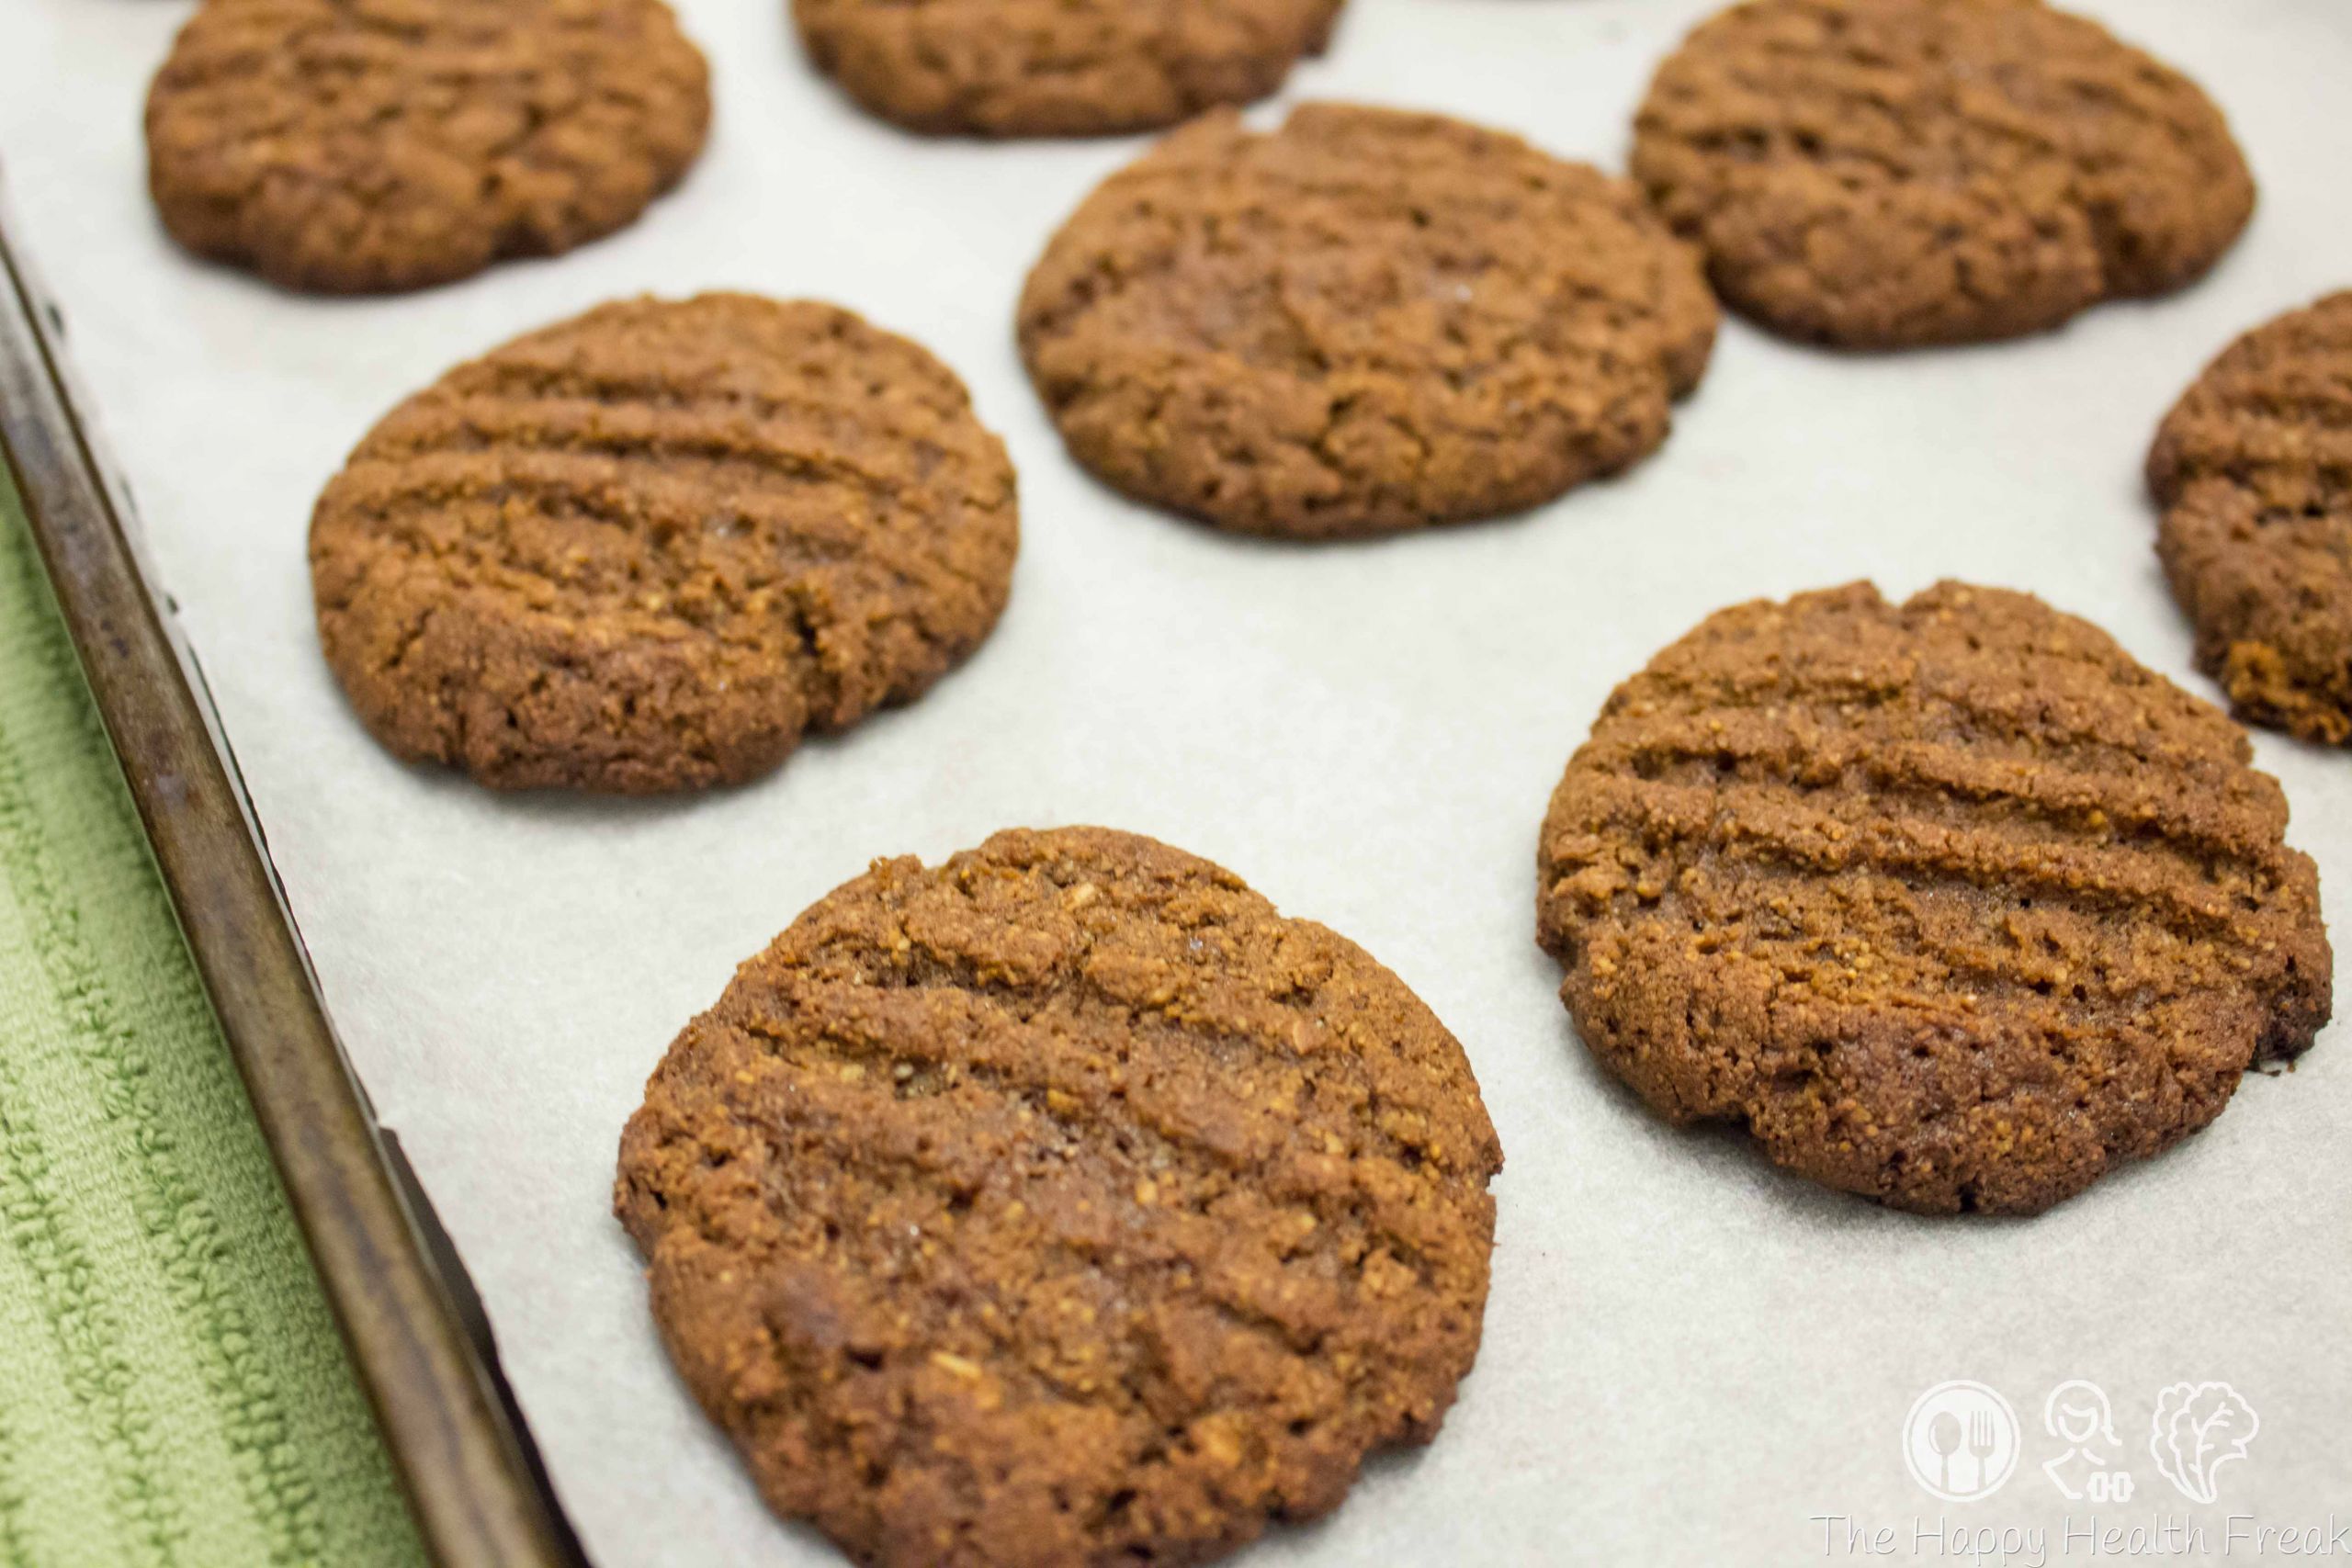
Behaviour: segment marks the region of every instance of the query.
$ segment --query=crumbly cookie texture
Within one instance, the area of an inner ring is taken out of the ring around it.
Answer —
[[[1946,582],[1898,606],[1865,584],[1720,611],[1614,692],[1554,795],[1539,850],[1539,940],[1567,971],[1561,992],[1589,1048],[1668,1121],[1743,1123],[1774,1160],[1826,1184],[1921,1212],[2035,1213],[2078,1191],[2120,1163],[2160,1152],[2213,1120],[2251,1066],[2298,1055],[2330,1014],[2333,964],[2312,861],[2284,845],[2288,804],[2227,716],[2136,663],[2100,630],[2024,595]]]
[[[2163,423],[2148,460],[2149,484],[2164,510],[2157,548],[2176,596],[2195,627],[2199,665],[2222,682],[2243,716],[2326,745],[2352,743],[2352,291],[2280,317],[2242,337],[2206,370]]]
[[[770,1504],[826,1531],[858,1562],[936,1568],[1196,1562],[1341,1501],[1368,1450],[1433,1437],[1479,1347],[1501,1154],[1460,1044],[1390,971],[1327,928],[1282,916],[1227,870],[1146,838],[1097,829],[1005,832],[936,866],[883,860],[804,913],[671,1045],[622,1141],[616,1209],[647,1258],[654,1317],[687,1385],[738,1444]]]
[[[658,0],[209,0],[185,28],[151,88],[145,111],[151,193],[166,229],[191,252],[250,269],[288,288],[334,293],[408,290],[466,276],[504,257],[560,253],[626,225],[682,176],[702,148],[710,114],[707,62]]]
[[[1302,107],[1268,134],[1223,111],[1187,126],[1097,189],[1055,237],[1031,276],[1019,306],[1019,341],[1033,379],[1076,458],[1126,494],[1238,531],[1303,538],[1374,534],[1518,511],[1635,462],[1666,438],[1671,402],[1698,383],[1712,347],[1717,311],[1692,252],[1665,231],[1632,184],[1545,155],[1514,137],[1435,116],[1325,103]]]
[[[917,131],[1010,137],[1080,136],[1140,130],[1172,125],[1214,106],[1251,102],[1276,90],[1299,58],[1322,52],[1343,0],[793,0],[792,12],[809,58],[870,111]]]
[[[644,299],[604,306],[460,367],[394,410],[364,439],[316,504],[310,541],[323,651],[362,720],[400,757],[456,765],[490,785],[650,793],[740,782],[775,766],[808,730],[831,731],[922,693],[983,640],[1005,604],[1019,536],[1014,476],[1001,443],[977,423],[958,378],[923,349],[828,305],[715,293],[676,303]]]
[[[1661,67],[1637,118],[1632,167],[1675,225],[1705,246],[1714,286],[1732,308],[1791,336],[1853,348],[1883,348],[2005,338],[2052,328],[2101,299],[2168,292],[2203,275],[2241,233],[2253,209],[2256,186],[2222,114],[2193,82],[2086,19],[2032,0],[1750,0],[1705,21]]]

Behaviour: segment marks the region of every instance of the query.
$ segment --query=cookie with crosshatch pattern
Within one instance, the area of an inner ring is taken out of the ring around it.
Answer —
[[[1775,1160],[1819,1181],[1917,1211],[2032,1213],[2075,1193],[2119,1165],[2167,1149],[2219,1115],[2251,1066],[2297,1056],[2330,1014],[2333,967],[2312,860],[2286,845],[2287,800],[2227,716],[2137,663],[2099,629],[2025,594],[1947,582],[1896,604],[1865,583],[1719,611],[1613,693],[1555,793],[1539,843],[1538,938],[1566,971],[1561,992],[1588,1048],[1670,1122],[1741,1124]]]
[[[622,1141],[616,1206],[649,1261],[653,1315],[690,1389],[736,1442],[770,1504],[826,1531],[860,1562],[902,1565],[1191,1563],[1339,1505],[1370,1450],[1433,1438],[1479,1346],[1501,1154],[1462,1046],[1393,973],[1326,927],[1285,917],[1227,870],[1139,835],[1085,828],[1001,833],[936,865],[886,859],[808,908],[672,1043]]]
[[[702,149],[710,113],[707,63],[659,0],[209,0],[185,27],[150,89],[145,118],[151,193],[167,231],[191,252],[248,268],[282,286],[330,294],[407,290],[460,278],[506,257],[558,254],[625,226],[681,177]]]
[[[2198,663],[2223,685],[2242,716],[2318,743],[2352,743],[2352,292],[2336,293],[2247,333],[2209,367],[2165,420],[2147,459],[2148,482],[2164,510],[2157,547],[2176,598],[2195,627]]]
[[[1637,118],[1631,167],[1677,228],[1704,246],[1713,284],[1731,307],[1788,335],[1860,349],[2005,338],[2051,328],[2102,299],[2157,295],[2200,277],[2240,235],[2255,205],[2255,182],[2221,112],[2193,81],[2087,19],[2033,0],[1748,0],[1702,23],[1660,67]]]
[[[1140,130],[1172,125],[1216,105],[1250,103],[1276,90],[1297,60],[1323,51],[1343,0],[793,0],[792,12],[809,57],[860,103],[877,115],[918,131],[1011,137],[1083,136]]]
[[[1439,116],[1317,102],[1261,133],[1230,112],[1205,115],[1098,186],[1048,244],[1022,294],[1017,334],[1033,381],[1075,458],[1125,494],[1239,532],[1315,539],[1391,532],[1524,510],[1639,461],[1666,440],[1673,401],[1695,389],[1710,355],[1718,314],[1693,252],[1666,231],[1632,183],[1546,154],[1515,136]]]
[[[834,306],[709,293],[679,302],[643,298],[605,305],[464,364],[393,410],[368,434],[319,498],[311,529],[311,562],[320,635],[327,660],[368,729],[402,759],[455,765],[488,785],[649,793],[739,783],[777,765],[807,733],[842,730],[882,706],[913,700],[979,645],[1006,604],[1019,535],[1014,476],[1002,445],[977,421],[961,381],[925,350]]]

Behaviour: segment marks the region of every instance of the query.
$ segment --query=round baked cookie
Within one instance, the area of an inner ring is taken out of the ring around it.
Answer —
[[[2196,628],[2199,664],[2223,684],[2242,716],[2328,745],[2352,743],[2352,291],[2279,318],[2241,338],[2190,388],[2162,425],[2148,461],[2149,482],[2164,511],[2157,547],[2176,596]]]
[[[1125,132],[1172,125],[1213,106],[1250,102],[1276,90],[1296,60],[1323,51],[1343,0],[792,0],[793,14],[809,58],[871,112],[917,131],[1009,137],[1078,136]]]
[[[1076,459],[1126,494],[1240,532],[1305,537],[1373,534],[1521,510],[1633,463],[1665,439],[1671,400],[1694,388],[1707,363],[1717,315],[1693,254],[1664,230],[1632,184],[1546,155],[1514,137],[1444,118],[1320,103],[1298,108],[1272,133],[1254,132],[1228,110],[1188,125],[1095,190],[1053,240],[1028,280],[1019,309],[1019,340],[1032,377]]]
[[[626,225],[683,175],[702,147],[709,117],[707,62],[660,0],[205,0],[151,86],[145,112],[151,191],[167,231],[186,247],[296,289],[335,293],[408,290],[468,276],[503,257],[560,253]]]
[[[2255,202],[2255,185],[2221,112],[2191,81],[2086,19],[2031,0],[1751,0],[1703,22],[1659,70],[1637,119],[1632,168],[1675,225],[1704,244],[1714,286],[1731,307],[1787,335],[1860,349],[2007,338],[2053,327],[2100,299],[2167,292],[2201,276],[2244,230]]]
[[[1539,848],[1539,940],[1567,971],[1561,993],[1589,1049],[1668,1121],[1742,1123],[1774,1160],[1818,1181],[1918,1212],[2034,1213],[2075,1193],[2123,1161],[2156,1154],[2212,1121],[2250,1066],[2301,1054],[2330,1014],[2332,964],[2312,861],[2283,844],[2289,807],[2275,780],[2250,768],[2247,739],[2224,715],[2138,664],[2099,629],[2022,594],[1945,582],[1897,606],[1865,583],[1718,612],[1614,692],[1554,795]]]
[[[924,349],[829,305],[712,293],[677,303],[644,299],[603,306],[459,367],[391,412],[367,435],[316,503],[309,553],[326,659],[369,730],[402,759],[454,764],[491,786],[655,792],[735,783],[774,767],[808,730],[836,731],[885,705],[913,699],[983,640],[1006,603],[1018,537],[1014,476],[1001,443],[977,423],[962,383]]]
[[[1082,828],[1002,833],[935,866],[886,859],[807,910],[671,1045],[621,1143],[616,1209],[648,1259],[653,1315],[687,1385],[739,1446],[772,1506],[824,1529],[859,1563],[931,1567],[1198,1562],[1258,1535],[1268,1522],[1318,1517],[1340,1503],[1369,1450],[1433,1438],[1480,1343],[1501,1153],[1462,1048],[1425,1005],[1364,951],[1317,923],[1286,919],[1227,870],[1144,837]]]

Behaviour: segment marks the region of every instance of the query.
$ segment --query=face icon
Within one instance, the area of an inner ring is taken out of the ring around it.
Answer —
[[[2120,1446],[2114,1433],[2110,1408],[2102,1389],[2084,1380],[2071,1380],[2053,1388],[2045,1404],[2044,1424],[2049,1433],[2068,1444],[2079,1447],[2098,1441],[2114,1449]]]

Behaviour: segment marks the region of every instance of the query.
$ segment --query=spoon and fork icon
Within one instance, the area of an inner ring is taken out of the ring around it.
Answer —
[[[1962,1426],[1959,1416],[1948,1411],[1936,1413],[1928,1427],[1928,1439],[1939,1462],[1939,1487],[1948,1494],[1952,1491],[1951,1473],[1953,1457],[1962,1450]],[[1990,1474],[1989,1464],[1996,1450],[1994,1424],[1989,1411],[1978,1410],[1970,1413],[1966,1428],[1966,1451],[1975,1463],[1976,1482],[1971,1492],[1984,1491]]]
[[[1912,1406],[1902,1429],[1904,1462],[1913,1479],[1927,1491],[1948,1501],[1965,1502],[1991,1495],[2007,1483],[2015,1469],[2022,1448],[2015,1411],[1997,1391],[1984,1383],[1961,1378],[1938,1384],[1924,1392]]]

